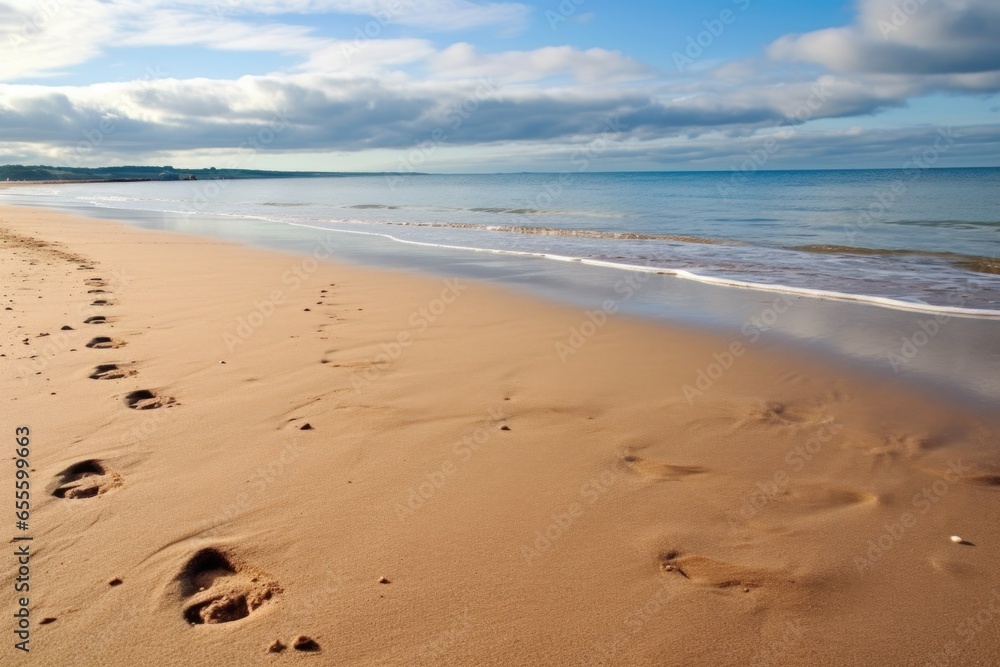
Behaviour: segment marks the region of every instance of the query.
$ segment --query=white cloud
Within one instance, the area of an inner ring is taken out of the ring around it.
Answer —
[[[207,3],[190,0],[51,0],[41,3],[30,0],[13,0],[0,6],[0,33],[8,36],[0,45],[0,82],[61,73],[97,57],[107,47],[173,46],[196,45],[219,50],[300,53],[315,66],[326,65],[344,68],[352,58],[338,58],[333,55],[344,51],[338,42],[317,36],[312,28],[278,23],[251,23],[243,19],[250,15],[269,17],[300,13],[341,15],[341,21],[354,26],[358,41],[373,44],[390,25],[440,31],[493,27],[509,33],[524,28],[531,9],[527,5],[505,2],[476,3],[465,0],[219,0]],[[374,48],[364,48],[368,53],[360,61],[370,66],[378,55],[389,65],[415,60],[390,52],[400,46],[417,47],[417,58],[430,55],[416,40],[380,43]]]
[[[971,74],[1000,71],[1000,2],[992,0],[860,0],[859,13],[853,25],[816,31],[800,35],[788,35],[774,42],[768,52],[775,59],[814,63],[836,71],[930,75],[951,74]]]
[[[277,24],[255,25],[219,17],[194,15],[177,10],[163,10],[157,12],[153,21],[146,16],[122,17],[120,24],[124,27],[115,46],[133,47],[198,45],[220,50],[277,52],[282,53],[307,53],[324,45],[326,41],[312,36],[313,31],[307,27]]]
[[[306,14],[335,13],[369,16],[388,23],[445,31],[494,26],[522,29],[532,9],[526,4],[507,2],[492,2],[478,3],[467,0],[223,0],[221,7],[236,13],[271,14],[301,13]],[[190,2],[194,6],[203,6],[199,3]]]
[[[0,81],[44,75],[66,69],[97,56],[106,44],[113,43],[118,30],[117,17],[110,6],[93,0],[80,0],[71,5],[64,2],[31,2],[23,0],[13,0],[0,6],[0,57]]]
[[[370,75],[381,72],[388,76],[387,68],[425,60],[437,52],[430,41],[420,39],[383,39],[366,41],[346,40],[329,41],[320,48],[309,53],[308,60],[296,68],[300,70],[316,72],[363,75]]]
[[[568,75],[583,83],[610,83],[652,77],[654,70],[618,52],[597,48],[581,50],[567,46],[546,47],[529,51],[510,51],[493,54],[481,54],[469,43],[458,43],[447,48],[429,59],[429,67],[434,73],[442,76],[458,78],[477,78],[489,76],[508,82],[536,81],[550,77]]]

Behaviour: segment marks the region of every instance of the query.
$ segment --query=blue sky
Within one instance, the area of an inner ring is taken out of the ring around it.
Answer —
[[[864,0],[857,1],[717,0],[711,2],[571,0],[543,2],[496,2],[465,0],[49,0],[45,2],[14,0],[0,6],[0,161],[91,166],[107,164],[158,164],[277,169],[474,172],[578,169],[583,155],[590,170],[734,169],[768,146],[762,169],[899,167],[932,144],[939,128],[950,127],[958,141],[936,166],[979,166],[1000,164],[1000,4],[994,0]]]

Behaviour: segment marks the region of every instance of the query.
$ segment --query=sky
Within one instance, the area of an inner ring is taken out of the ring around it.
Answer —
[[[536,2],[448,0],[0,0],[0,163],[76,166],[136,165],[296,170],[464,173],[468,172],[904,168],[916,158],[933,167],[1000,166],[1000,0],[704,0],[544,0]]]

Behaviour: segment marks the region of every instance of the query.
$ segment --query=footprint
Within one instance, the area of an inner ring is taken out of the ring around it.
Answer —
[[[634,472],[643,477],[657,481],[676,481],[692,475],[701,474],[707,472],[706,468],[695,466],[686,466],[674,465],[642,457],[632,454],[626,454],[621,457],[621,461]]]
[[[875,494],[865,491],[833,487],[822,485],[796,485],[789,491],[788,500],[799,507],[811,510],[833,510],[860,505],[874,505],[880,502],[879,497]]]
[[[928,561],[933,570],[940,574],[946,575],[958,578],[969,578],[980,574],[974,566],[967,562],[960,560],[932,556]]]
[[[91,306],[105,306],[109,305],[109,301],[105,299],[97,299],[97,300],[92,301]]]
[[[101,349],[110,349],[124,347],[126,342],[108,337],[96,337],[86,344],[86,348]]]
[[[985,473],[983,474],[974,474],[961,477],[962,481],[984,486],[996,488],[1000,488],[1000,473],[994,474]]]
[[[801,423],[804,419],[789,408],[786,404],[772,401],[752,407],[743,422],[768,424],[771,425],[791,425]]]
[[[90,379],[107,380],[123,379],[137,374],[137,371],[130,368],[120,366],[116,364],[104,364],[96,366],[89,376]]]
[[[104,316],[92,316],[83,321],[86,324],[105,324],[109,320]]]
[[[796,371],[791,371],[781,375],[779,379],[783,382],[786,382],[792,384],[803,384],[808,381],[808,377]]]
[[[766,513],[766,522],[792,523],[805,522],[811,525],[824,516],[837,517],[841,511],[858,511],[877,506],[883,502],[877,494],[855,489],[838,487],[824,483],[794,483],[771,495],[764,495],[759,491],[754,491],[753,502],[756,509],[751,518],[758,528],[766,524],[759,524],[759,514]]]
[[[86,286],[97,287],[106,287],[107,285],[103,279],[99,278],[91,278],[86,281]]]
[[[87,291],[88,294],[102,294],[106,293],[106,291],[102,289],[92,289]]]
[[[795,582],[783,578],[770,571],[747,568],[701,556],[692,554],[684,554],[675,549],[661,554],[658,559],[660,570],[681,580],[717,589],[733,589],[745,593],[761,587],[776,584],[787,584]]]
[[[891,460],[903,457],[909,459],[917,459],[941,447],[943,443],[935,440],[906,434],[893,434],[886,437],[876,444],[863,442],[853,445],[866,455],[882,460]]]
[[[958,465],[940,470],[929,470],[927,471],[941,477],[950,482],[955,481],[1000,490],[1000,464],[989,461],[981,461],[970,463],[959,461]]]
[[[255,568],[236,563],[220,550],[213,548],[204,548],[191,557],[177,578],[180,594],[184,599],[183,617],[192,625],[228,623],[246,618],[282,592],[282,588],[265,573]]]
[[[126,395],[125,402],[129,408],[139,410],[145,410],[156,409],[176,403],[173,397],[160,396],[151,390],[137,390]]]
[[[92,498],[122,486],[123,482],[122,476],[99,460],[91,459],[74,464],[57,475],[55,487],[51,492],[54,497],[67,499],[81,499]]]
[[[817,397],[794,405],[778,401],[757,401],[741,406],[737,419],[737,425],[742,426],[758,425],[781,426],[816,426],[830,423],[834,420],[827,410],[828,406],[841,400],[835,393],[827,396]]]

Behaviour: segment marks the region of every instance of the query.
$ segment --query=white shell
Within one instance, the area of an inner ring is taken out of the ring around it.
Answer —
[[[954,535],[950,537],[950,538],[953,543],[960,543],[964,541],[960,536]]]

